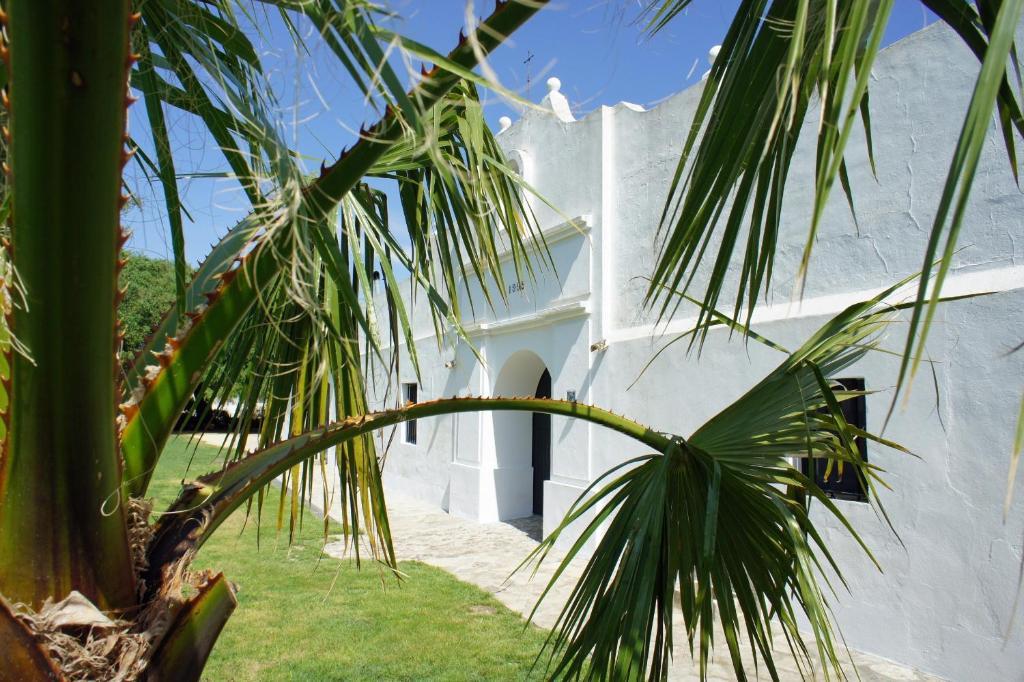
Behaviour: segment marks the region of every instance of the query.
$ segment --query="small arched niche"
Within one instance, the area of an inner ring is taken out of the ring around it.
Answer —
[[[511,149],[506,154],[506,160],[508,165],[513,171],[517,175],[525,181],[529,183],[529,177],[530,165],[526,153],[518,149]]]

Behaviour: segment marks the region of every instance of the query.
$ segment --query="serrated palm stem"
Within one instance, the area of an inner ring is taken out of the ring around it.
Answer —
[[[161,518],[149,555],[150,572],[145,581],[154,593],[164,581],[164,571],[189,558],[230,514],[260,489],[293,466],[330,447],[350,441],[364,434],[410,420],[468,412],[495,411],[516,411],[539,412],[585,420],[633,438],[656,452],[667,453],[681,447],[678,440],[627,418],[597,407],[575,402],[529,397],[468,397],[441,399],[345,419],[326,427],[277,443],[236,462],[223,471],[213,473],[185,485],[179,497]]]

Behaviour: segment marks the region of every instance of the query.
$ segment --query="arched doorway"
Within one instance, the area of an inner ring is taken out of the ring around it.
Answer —
[[[492,412],[495,465],[494,476],[497,519],[505,521],[543,513],[543,484],[550,478],[551,460],[551,421],[549,416],[527,412]],[[508,396],[532,396],[551,397],[552,377],[542,359],[532,351],[522,350],[511,354],[502,366],[494,383],[493,395]]]
[[[550,480],[551,464],[551,415],[547,413],[533,413],[532,420],[532,450],[533,484],[533,498],[532,509],[534,515],[543,515],[544,480]],[[539,381],[534,395],[538,398],[551,398],[552,384],[550,372],[545,368]]]

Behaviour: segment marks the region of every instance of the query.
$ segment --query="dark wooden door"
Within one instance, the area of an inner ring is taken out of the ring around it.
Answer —
[[[551,415],[544,413],[533,413],[532,436],[533,495],[533,514],[543,514],[543,482],[550,479],[551,437]],[[535,397],[542,398],[551,398],[552,382],[550,373],[545,369],[536,389]]]

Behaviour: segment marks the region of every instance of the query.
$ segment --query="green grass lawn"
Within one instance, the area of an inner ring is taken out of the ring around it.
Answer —
[[[204,680],[453,680],[476,679],[510,680],[527,678],[534,659],[543,642],[544,632],[532,626],[524,629],[524,620],[480,589],[460,581],[444,571],[416,562],[403,562],[399,567],[408,577],[399,584],[392,578],[385,578],[371,561],[358,571],[353,562],[334,559],[321,554],[322,522],[309,513],[292,546],[288,546],[286,529],[279,538],[274,531],[278,494],[273,490],[266,501],[261,541],[257,550],[255,520],[245,523],[244,507],[227,520],[199,553],[195,567],[221,571],[238,586],[238,607],[225,628],[207,665]],[[160,510],[173,498],[188,466],[190,454],[182,437],[170,443],[155,473],[150,490]],[[196,476],[220,465],[216,448],[200,446],[187,476]]]

